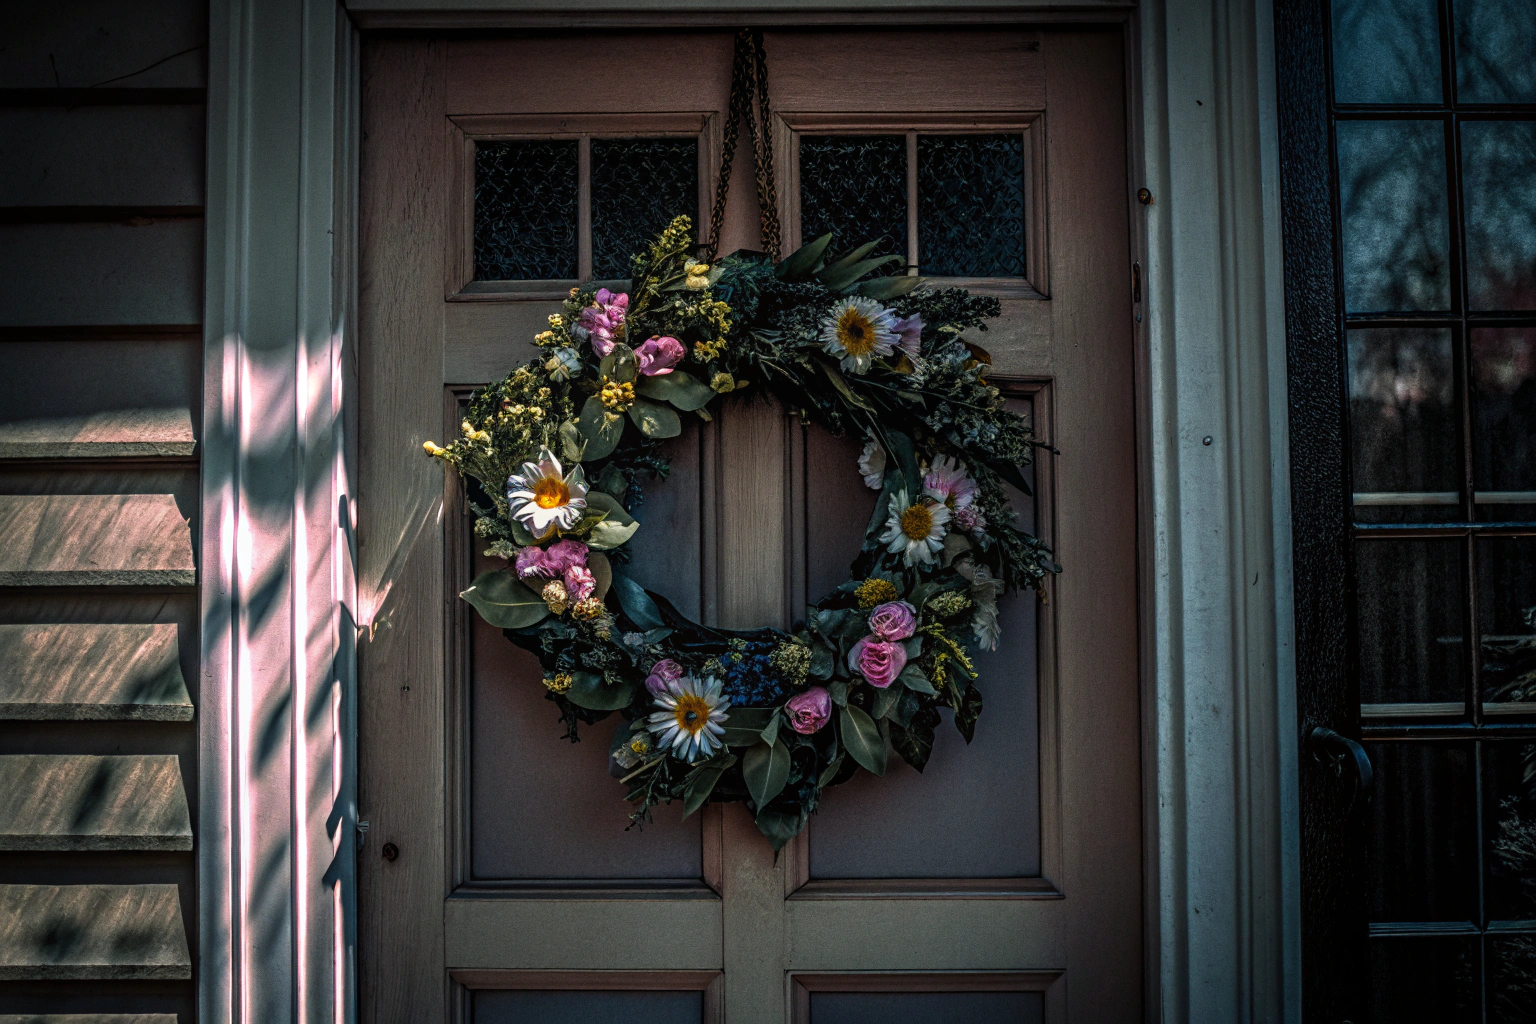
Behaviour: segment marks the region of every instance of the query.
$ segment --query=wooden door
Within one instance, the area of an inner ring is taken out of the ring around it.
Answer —
[[[576,278],[612,276],[624,224],[650,216],[658,195],[708,214],[730,81],[731,32],[549,34],[515,38],[375,39],[365,45],[363,94],[360,546],[364,643],[360,648],[361,809],[370,822],[360,873],[362,1011],[365,1021],[656,1020],[841,1022],[893,1016],[936,1021],[1133,1021],[1141,1018],[1143,979],[1136,591],[1134,409],[1123,39],[1116,31],[776,31],[765,37],[786,242],[849,218],[878,221],[896,249],[1003,301],[1003,318],[983,339],[1014,402],[1063,453],[1035,467],[1035,502],[1023,510],[1066,568],[1040,603],[1028,594],[1010,599],[1005,644],[982,664],[987,708],[969,748],[947,727],[923,776],[903,766],[832,790],[806,832],[776,859],[741,806],[712,806],[684,821],[675,809],[641,831],[624,831],[627,808],[605,774],[608,726],[564,743],[534,664],[456,601],[478,560],[456,482],[419,454],[422,442],[455,430],[467,391],[528,358],[531,338]],[[670,442],[674,473],[649,491],[640,518],[650,536],[633,573],[688,612],[724,626],[782,625],[845,576],[874,499],[860,484],[851,446],[760,405],[733,404],[710,425]],[[722,251],[759,245],[746,149],[723,224]],[[553,245],[523,245],[535,226]]]

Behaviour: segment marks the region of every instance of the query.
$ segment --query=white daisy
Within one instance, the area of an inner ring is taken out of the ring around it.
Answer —
[[[875,441],[867,441],[858,460],[858,469],[867,487],[878,491],[882,488],[887,458],[884,447]]]
[[[663,710],[650,714],[646,728],[657,737],[658,745],[664,748],[670,747],[673,755],[687,762],[711,755],[715,750],[723,747],[724,723],[728,718],[726,710],[731,702],[722,696],[723,684],[718,678],[708,677],[702,680],[685,676],[671,681],[655,698],[655,704]]]
[[[826,352],[840,359],[842,370],[860,374],[869,371],[874,355],[887,356],[892,353],[899,338],[896,328],[897,320],[893,310],[882,307],[875,301],[864,297],[850,297],[834,305],[827,320],[823,322],[822,339]]]
[[[580,520],[586,508],[587,489],[582,468],[579,464],[566,475],[559,460],[545,449],[538,462],[524,462],[521,473],[510,475],[507,484],[507,495],[512,515],[526,526],[535,537],[541,540],[562,529],[570,529]]]
[[[933,503],[923,496],[914,503],[909,503],[908,492],[903,489],[892,496],[886,530],[879,539],[891,553],[902,554],[906,565],[931,564],[943,547],[943,539],[952,513],[945,505]]]

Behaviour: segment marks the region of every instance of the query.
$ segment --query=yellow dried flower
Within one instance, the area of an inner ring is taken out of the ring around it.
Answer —
[[[605,607],[602,601],[595,597],[590,597],[576,603],[572,609],[572,616],[579,619],[595,619],[605,613]]]
[[[855,591],[860,608],[867,609],[877,605],[898,599],[899,593],[895,585],[889,580],[881,578],[867,578]]]
[[[726,348],[727,342],[723,337],[712,341],[704,341],[696,342],[694,348],[696,359],[701,362],[709,362],[719,357]]]
[[[541,592],[541,596],[552,613],[556,615],[563,614],[569,605],[569,596],[564,583],[560,580],[552,580],[546,584]]]
[[[641,732],[633,735],[628,745],[629,749],[635,754],[642,755],[649,753],[652,748],[650,736],[649,732]]]
[[[551,691],[557,693],[565,693],[570,689],[574,681],[573,674],[561,672],[544,678],[544,685]]]
[[[606,379],[600,393],[600,399],[603,406],[612,412],[621,412],[634,403],[635,399],[634,387],[632,383]]]
[[[729,373],[721,372],[715,374],[710,381],[710,386],[715,392],[723,394],[734,390],[736,386],[735,382]]]
[[[548,322],[552,328],[558,328],[563,326],[564,320],[560,313],[551,313],[548,318]]]
[[[446,455],[449,450],[440,446],[429,440],[422,445],[425,452],[431,456],[437,457]]]
[[[710,284],[708,277],[701,275],[690,275],[685,278],[684,284],[686,288],[691,291],[698,291],[708,288]]]

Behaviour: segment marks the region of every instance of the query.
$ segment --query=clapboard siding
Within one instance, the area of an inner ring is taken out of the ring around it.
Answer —
[[[0,625],[0,720],[132,720],[191,721],[194,710],[180,665],[179,628],[173,623],[136,624],[52,623]]]
[[[72,0],[68,3],[20,2],[0,5],[0,88],[93,87],[121,78],[112,85],[137,87],[200,87],[206,84],[207,5],[193,0]]]
[[[177,887],[172,884],[134,885],[0,885],[0,980],[65,980],[190,979],[191,966]]]
[[[5,282],[6,301],[0,304],[0,326],[23,326],[93,324],[187,324],[201,319],[203,219],[196,217],[153,221],[141,224],[54,223],[0,225],[0,279]]]
[[[201,105],[45,107],[0,109],[0,206],[102,206],[135,207],[201,206],[204,192],[204,111]]]
[[[46,494],[42,495],[0,495],[0,586],[192,586],[196,581],[190,528],[171,494]]]
[[[167,755],[12,755],[0,757],[0,850],[72,851],[83,850],[191,850],[193,844],[189,810],[177,758]]]

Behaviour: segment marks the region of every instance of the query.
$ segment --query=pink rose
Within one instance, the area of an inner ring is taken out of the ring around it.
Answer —
[[[916,619],[915,609],[906,601],[894,601],[878,605],[868,615],[868,625],[872,634],[884,641],[898,641],[907,639],[915,633]]]
[[[584,566],[571,566],[564,571],[564,584],[569,598],[573,603],[585,600],[593,595],[595,588],[595,580],[590,570]]]
[[[686,350],[680,341],[672,337],[663,336],[650,338],[635,351],[639,372],[647,377],[671,373],[673,368],[686,355]]]
[[[828,690],[819,686],[813,686],[808,690],[793,697],[786,703],[785,708],[792,728],[800,734],[809,735],[814,733],[826,724],[831,715],[831,699]]]
[[[848,662],[850,669],[859,672],[874,687],[883,689],[889,687],[905,666],[908,657],[902,644],[883,641],[873,636],[868,636],[857,642],[849,653]]]
[[[544,560],[551,576],[559,575],[574,566],[585,567],[589,548],[582,542],[571,539],[563,539],[549,546],[545,551]]]
[[[894,347],[914,359],[920,357],[921,334],[923,327],[923,323],[920,315],[916,314],[909,317],[898,320],[892,325],[893,329],[899,337]]]
[[[667,690],[670,684],[680,679],[683,673],[682,666],[671,659],[661,659],[654,664],[646,680],[647,689],[654,695],[659,695]]]

